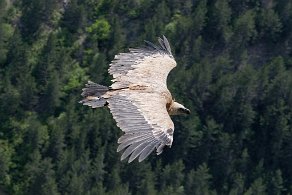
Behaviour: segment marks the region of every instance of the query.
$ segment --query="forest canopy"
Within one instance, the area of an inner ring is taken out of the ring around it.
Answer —
[[[161,0],[157,1],[151,0],[0,0],[0,184],[0,194],[107,194],[246,194],[292,194],[292,17],[292,0]],[[171,45],[173,54],[178,64],[169,76],[168,85],[174,97],[193,111],[190,116],[173,118],[175,124],[174,141],[171,149],[167,148],[158,157],[154,153],[142,163],[120,161],[120,154],[116,152],[118,138],[122,133],[106,108],[98,109],[90,109],[79,104],[81,89],[88,80],[109,86],[111,78],[107,72],[109,64],[116,54],[128,51],[128,48],[142,46],[144,40],[155,42],[160,35],[166,35]]]

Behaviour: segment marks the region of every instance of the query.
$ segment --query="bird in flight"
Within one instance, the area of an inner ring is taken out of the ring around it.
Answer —
[[[108,71],[113,77],[111,87],[104,86],[88,81],[81,95],[85,98],[79,102],[83,104],[95,108],[107,106],[109,109],[118,126],[124,133],[118,140],[118,145],[117,152],[123,151],[121,158],[123,160],[129,157],[128,162],[132,162],[136,157],[140,163],[156,149],[157,155],[161,154],[165,146],[171,147],[173,140],[174,124],[169,115],[190,114],[190,110],[175,101],[167,87],[167,77],[170,71],[176,66],[176,62],[171,52],[171,48],[167,39],[164,35],[162,38],[158,38],[159,46],[145,40],[147,46],[134,49],[129,49],[129,53],[121,53],[115,56],[109,67]]]

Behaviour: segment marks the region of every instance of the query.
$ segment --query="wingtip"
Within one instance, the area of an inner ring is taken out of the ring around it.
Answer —
[[[165,35],[162,35],[162,36],[165,42],[166,40],[168,43],[168,40]]]
[[[162,38],[161,38],[164,42],[167,41],[168,41],[166,37],[164,36],[166,35],[162,35]]]
[[[134,157],[133,159],[131,158],[128,159],[128,164],[134,161],[135,159]]]
[[[125,160],[126,158],[123,154],[121,157],[121,161]]]

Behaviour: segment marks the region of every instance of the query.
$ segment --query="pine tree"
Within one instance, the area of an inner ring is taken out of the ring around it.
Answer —
[[[214,194],[214,193],[210,188],[210,182],[212,177],[209,172],[209,170],[206,164],[199,165],[196,171],[192,170],[187,174],[185,186],[185,193],[188,194],[200,194],[205,195],[210,194]]]
[[[283,186],[283,182],[281,169],[280,171],[279,169],[277,170],[273,173],[273,176],[272,176],[267,189],[268,189],[268,193],[271,194],[279,195],[285,192],[285,188]]]
[[[51,159],[43,159],[45,160],[41,160],[35,164],[27,165],[27,169],[31,172],[29,172],[31,179],[31,184],[30,182],[28,193],[31,194],[38,194],[51,195],[49,194],[55,195],[59,194],[57,187],[57,184],[55,180],[55,174],[53,168],[53,166],[50,160]]]
[[[10,185],[11,179],[10,175],[9,174],[9,170],[12,165],[11,158],[13,154],[13,150],[7,141],[5,140],[0,139],[0,184],[6,186]]]
[[[266,187],[265,183],[264,183],[262,178],[257,178],[251,185],[248,189],[244,194],[245,195],[262,195],[266,194]]]
[[[183,190],[183,177],[184,165],[182,161],[181,160],[179,161],[172,163],[174,164],[166,165],[165,167],[162,171],[160,179],[160,191],[166,193],[165,189],[167,189],[171,191],[174,190],[173,192],[176,192],[176,189],[178,193],[181,190]]]

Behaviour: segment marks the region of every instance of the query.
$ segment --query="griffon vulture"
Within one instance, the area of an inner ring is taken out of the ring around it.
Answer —
[[[173,140],[174,125],[169,115],[190,114],[190,110],[186,108],[182,105],[174,101],[167,87],[167,77],[170,71],[176,66],[176,62],[172,54],[168,40],[163,35],[163,38],[158,38],[159,46],[146,41],[147,46],[142,48],[130,49],[129,53],[121,53],[115,56],[109,67],[108,71],[113,77],[113,84],[109,87],[104,86],[88,81],[81,95],[85,98],[79,102],[93,108],[107,106],[112,114],[118,125],[124,133],[118,140],[118,145],[117,152],[123,151],[121,161],[129,156],[129,163],[138,158],[139,162],[143,161],[155,148],[158,155],[162,153],[164,146],[171,147]]]

